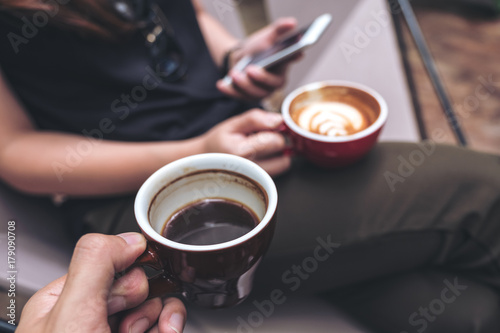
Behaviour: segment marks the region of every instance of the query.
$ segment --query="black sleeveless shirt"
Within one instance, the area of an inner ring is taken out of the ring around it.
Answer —
[[[215,87],[216,80],[220,77],[220,73],[211,56],[202,36],[191,0],[159,0],[158,3],[175,33],[175,37],[183,52],[188,69],[187,77],[179,82],[170,83],[163,81],[154,73],[144,35],[139,31],[119,42],[112,42],[82,37],[75,33],[64,31],[45,23],[44,16],[50,21],[50,13],[38,13],[38,17],[27,17],[22,20],[16,19],[14,24],[4,19],[0,22],[0,66],[6,78],[30,115],[40,129],[73,133],[113,140],[132,141],[180,140],[199,135],[224,119],[248,109],[250,105],[224,96]]]

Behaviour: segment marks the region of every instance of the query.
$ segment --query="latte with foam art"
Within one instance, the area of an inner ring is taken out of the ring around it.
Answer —
[[[380,94],[371,88],[355,82],[329,80],[310,83],[296,89],[286,96],[281,107],[284,122],[283,131],[289,140],[290,147],[295,154],[322,168],[335,168],[348,166],[358,161],[370,151],[376,143],[388,116],[388,108],[386,102]]]
[[[333,138],[353,135],[366,129],[372,125],[377,119],[380,113],[380,107],[375,99],[367,93],[355,88],[339,86],[326,86],[315,90],[303,92],[294,98],[290,105],[290,115],[293,121],[301,128],[312,133]]]
[[[371,124],[365,114],[352,106],[347,104],[333,101],[331,102],[326,101],[311,104],[299,111],[296,123],[302,128],[313,133],[329,136],[342,136],[351,135],[367,128]]]

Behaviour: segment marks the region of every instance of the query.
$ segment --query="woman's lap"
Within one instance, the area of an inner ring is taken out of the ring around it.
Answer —
[[[331,290],[351,290],[349,298],[338,296],[335,301],[378,330],[386,331],[388,327],[405,329],[402,323],[410,324],[408,308],[418,310],[425,299],[433,300],[443,287],[443,280],[450,281],[468,279],[470,288],[460,304],[449,308],[438,324],[429,325],[428,332],[442,332],[456,316],[468,321],[473,308],[482,305],[493,313],[499,314],[498,304],[482,296],[488,292],[497,291],[492,297],[497,300],[500,281],[498,254],[500,250],[500,158],[454,147],[388,143],[379,145],[366,159],[354,166],[341,170],[327,171],[312,167],[306,163],[295,163],[292,171],[276,180],[279,192],[278,224],[272,246],[257,275],[256,290],[260,290],[258,297],[265,297],[272,289],[280,289],[294,295]],[[381,294],[394,295],[394,301],[383,298],[363,298],[369,288],[374,288]],[[475,318],[489,325],[499,325],[485,310],[483,318]],[[356,307],[357,302],[349,300],[363,299],[363,307]],[[383,318],[374,317],[374,313],[387,313]],[[423,284],[434,286],[423,290],[419,287]],[[416,331],[424,326],[409,325]],[[400,283],[385,283],[388,278]]]

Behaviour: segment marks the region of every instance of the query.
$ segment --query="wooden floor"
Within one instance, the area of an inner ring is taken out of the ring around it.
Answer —
[[[460,123],[465,133],[470,148],[500,154],[500,18],[468,12],[460,10],[436,6],[414,5],[416,15],[437,67]],[[408,51],[407,55],[413,76],[426,134],[430,139],[452,143],[457,142],[443,114],[442,108],[411,37],[403,21],[403,30]]]

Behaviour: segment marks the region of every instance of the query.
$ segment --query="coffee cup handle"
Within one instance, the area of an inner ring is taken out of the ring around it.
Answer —
[[[176,279],[166,270],[162,264],[156,249],[148,241],[146,250],[139,256],[130,268],[147,266],[159,271],[160,273],[152,277],[148,278],[149,291],[148,295],[148,299],[165,296],[169,294],[179,294],[182,290],[180,281]]]
[[[290,141],[290,135],[291,131],[285,123],[283,123],[274,131],[281,134],[287,139],[287,145],[284,149],[283,151],[283,155],[288,156],[292,156],[296,155],[296,152],[293,146]]]

